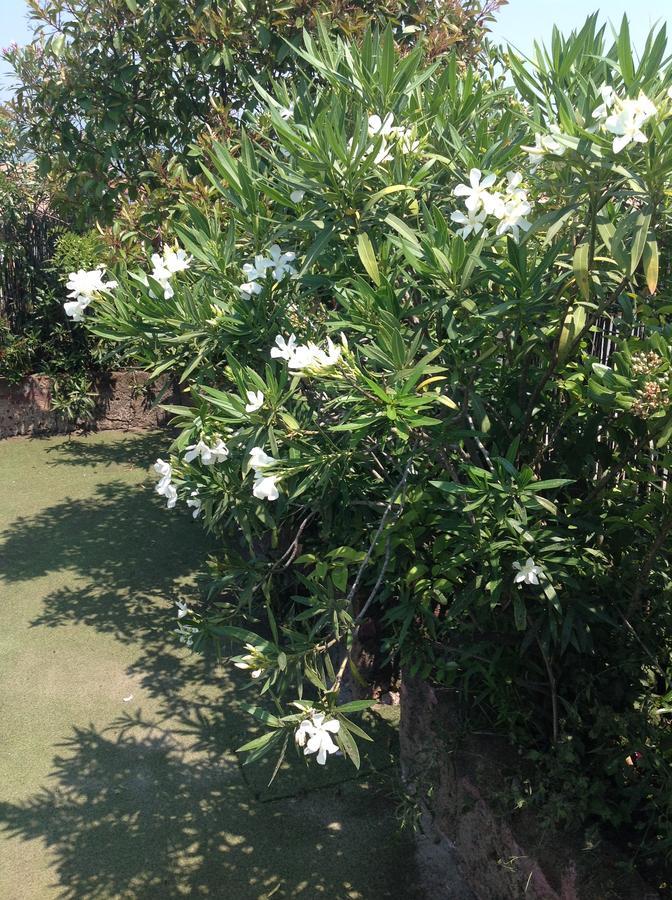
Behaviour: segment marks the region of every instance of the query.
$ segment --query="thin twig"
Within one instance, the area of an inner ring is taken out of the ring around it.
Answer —
[[[551,694],[552,716],[553,742],[554,746],[558,741],[558,712],[557,701],[556,680],[546,653],[538,635],[536,639],[546,668]]]
[[[365,603],[355,619],[355,623],[360,623],[363,619],[370,605],[377,594],[379,589],[390,558],[391,550],[391,542],[389,534],[386,543],[386,549],[384,559],[375,584]]]
[[[312,519],[316,516],[316,512],[314,510],[304,519],[287,551],[283,555],[274,566],[274,568],[281,567],[283,570],[289,567],[295,558],[298,551],[298,542],[303,532]]]
[[[651,570],[653,563],[658,552],[661,548],[672,528],[672,516],[669,512],[657,535],[650,547],[642,563],[640,570],[630,602],[628,606],[626,615],[630,617],[639,605],[643,589]]]
[[[491,472],[495,472],[495,469],[490,456],[487,450],[476,432],[475,424],[471,414],[467,413],[466,416],[468,423],[474,433],[472,436],[487,465]]]
[[[364,572],[370,560],[376,545],[386,523],[395,501],[399,494],[405,486],[414,456],[410,456],[403,471],[402,477],[394,489],[387,504],[380,522],[363,561],[362,562],[358,571],[354,582],[346,598],[346,604],[350,605],[355,595]]]
[[[638,633],[628,619],[625,614],[619,611],[624,623],[650,659],[660,675],[665,679],[667,676],[654,653],[650,650],[642,640]]]

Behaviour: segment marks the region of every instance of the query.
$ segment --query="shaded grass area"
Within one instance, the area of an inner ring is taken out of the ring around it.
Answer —
[[[369,900],[415,897],[412,839],[399,833],[394,816],[393,733],[380,723],[378,739],[359,777],[344,760],[332,759],[324,771],[291,756],[270,791],[266,786],[271,766],[243,767],[234,750],[256,732],[241,707],[252,698],[247,679],[236,679],[213,659],[192,655],[173,638],[175,600],[196,598],[198,587],[193,577],[210,550],[207,540],[186,510],[168,512],[153,494],[146,468],[166,444],[164,436],[106,434],[82,438],[16,439],[0,442],[0,597],[4,623],[0,635],[0,704],[3,730],[0,755],[0,898],[121,898],[208,897],[247,900],[287,897]]]

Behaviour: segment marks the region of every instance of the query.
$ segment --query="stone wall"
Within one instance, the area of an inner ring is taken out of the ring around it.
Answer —
[[[148,378],[146,373],[134,369],[110,373],[102,378],[96,387],[99,397],[94,421],[91,425],[91,430],[140,430],[158,427],[165,423],[167,417],[165,412],[153,405],[156,397],[156,390],[146,390]],[[52,382],[48,376],[34,374],[17,386],[0,379],[0,438],[22,435],[33,435],[63,433],[77,430],[77,426],[69,423],[52,408],[51,400]]]
[[[493,735],[475,735],[464,733],[453,694],[439,692],[418,678],[402,678],[400,739],[402,771],[407,789],[422,810],[423,835],[418,843],[419,869],[425,879],[425,894],[433,900],[564,900],[655,900],[659,896],[622,866],[617,850],[603,842],[594,849],[586,849],[584,835],[558,832],[544,825],[536,813],[512,813],[513,802],[504,802],[508,785],[504,772],[521,772],[520,759],[507,742]]]

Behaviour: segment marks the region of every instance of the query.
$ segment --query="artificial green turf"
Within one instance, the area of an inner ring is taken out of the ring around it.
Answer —
[[[415,897],[412,839],[397,832],[386,736],[377,743],[365,777],[352,780],[354,770],[343,760],[331,759],[323,771],[291,756],[270,791],[265,788],[270,766],[242,767],[234,750],[255,732],[240,706],[251,699],[247,679],[233,679],[228,668],[192,654],[173,639],[175,599],[196,597],[193,573],[201,567],[210,547],[186,510],[167,511],[152,492],[147,467],[166,444],[164,436],[108,433],[84,438],[13,439],[0,442],[0,728],[0,899],[203,897],[244,900],[291,897],[360,900]]]

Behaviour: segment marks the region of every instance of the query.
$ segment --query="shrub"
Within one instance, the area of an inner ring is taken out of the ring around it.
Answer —
[[[507,71],[495,79],[494,65],[461,71],[455,56],[439,65],[396,47],[392,32],[366,34],[361,45],[307,35],[300,56],[316,73],[259,89],[259,101],[227,144],[214,145],[206,172],[221,201],[211,210],[189,205],[190,222],[175,226],[184,250],[153,258],[151,275],[119,267],[117,289],[97,296],[88,325],[95,334],[118,342],[152,373],[177,373],[192,392],[190,405],[170,407],[180,431],[167,461],[157,461],[158,489],[171,508],[181,500],[222,539],[210,605],[177,611],[180,638],[191,647],[232,639],[244,646],[232,662],[250,673],[261,697],[252,711],[265,731],[245,747],[254,758],[296,744],[323,763],[335,744],[358,765],[357,741],[366,737],[350,715],[367,705],[338,699],[361,624],[375,627],[389,660],[457,691],[469,719],[507,733],[533,762],[537,797],[553,797],[564,766],[556,818],[627,827],[644,855],[670,853],[670,557],[669,442],[672,435],[670,280],[659,251],[668,241],[672,132],[672,70],[665,60],[665,33],[651,34],[640,62],[634,62],[625,20],[612,47],[591,16],[579,33],[555,38],[529,65],[510,52]]]
[[[3,55],[18,77],[12,106],[26,144],[36,158],[42,174],[50,172],[61,189],[59,197],[80,225],[111,219],[119,200],[127,197],[133,204],[144,194],[148,181],[159,189],[165,180],[167,159],[173,154],[180,165],[189,165],[189,148],[201,131],[236,131],[232,112],[256,102],[254,80],[265,83],[273,73],[291,74],[296,59],[290,48],[299,43],[303,27],[313,30],[318,16],[323,16],[332,30],[357,35],[372,21],[394,21],[407,44],[426,34],[435,53],[456,46],[466,59],[477,55],[487,21],[504,0],[406,3],[402,0],[309,0],[277,6],[258,0],[225,3],[220,0],[78,0],[28,0],[34,27],[34,40],[24,48],[11,47]],[[153,227],[162,222],[161,214],[151,222]]]

